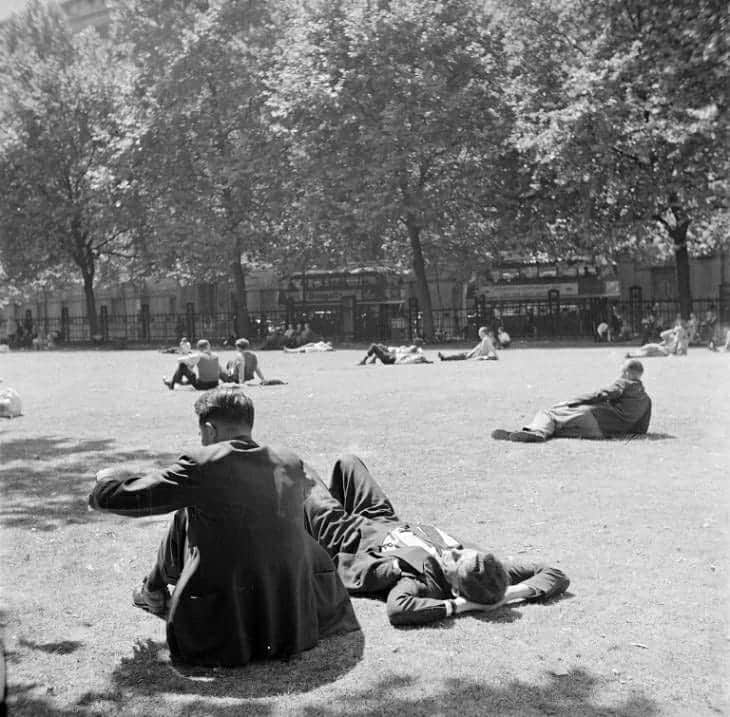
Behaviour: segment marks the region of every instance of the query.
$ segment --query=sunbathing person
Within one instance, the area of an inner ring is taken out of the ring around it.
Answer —
[[[387,596],[387,614],[392,625],[414,625],[428,623],[469,611],[491,611],[506,603],[528,600],[544,600],[564,592],[570,582],[560,570],[536,564],[523,565],[496,559],[491,553],[466,547],[443,531],[432,526],[406,523],[398,518],[391,503],[359,457],[348,455],[336,460],[329,489],[308,465],[304,468],[315,483],[304,504],[306,528],[334,560],[339,575],[350,594],[378,597]]]
[[[467,352],[459,352],[448,355],[438,352],[439,359],[443,361],[468,360],[468,359],[483,360],[498,360],[492,332],[486,327],[481,327],[478,332],[480,339],[480,343],[476,345],[473,349]]]
[[[311,485],[300,458],[288,448],[261,445],[251,438],[255,408],[240,386],[228,384],[202,394],[194,404],[203,446],[189,450],[170,467],[140,475],[112,468],[100,472],[88,502],[93,509],[134,517],[175,513],[151,570],[133,594],[133,605],[166,619],[167,640],[173,659],[200,665],[240,666],[257,659],[286,658],[315,646],[323,636],[359,629],[350,601],[329,556],[304,529],[303,503]],[[176,586],[170,597],[168,585]]]
[[[673,328],[661,332],[660,337],[662,342],[645,344],[637,349],[631,351],[626,354],[626,358],[665,357],[671,355],[686,355],[689,343],[689,334],[683,321],[679,319]]]
[[[296,348],[292,348],[284,347],[283,350],[287,353],[301,353],[324,352],[335,351],[330,341],[318,341],[316,342],[310,342]]]
[[[212,352],[209,340],[202,339],[197,342],[197,351],[179,359],[177,368],[171,379],[163,378],[163,383],[172,391],[177,383],[183,383],[183,378],[197,390],[206,390],[216,387],[221,380],[225,382],[228,377],[220,365],[218,356]],[[197,368],[197,374],[193,370]]]
[[[499,440],[508,440],[520,442],[542,442],[554,437],[601,439],[620,435],[643,434],[647,433],[650,421],[652,404],[642,385],[643,366],[637,359],[624,362],[620,378],[606,388],[555,405],[549,409],[538,412],[530,423],[519,430],[513,431],[498,429],[492,432],[492,438]]]
[[[433,363],[428,360],[423,352],[422,348],[424,341],[420,338],[415,338],[413,344],[408,346],[387,346],[383,344],[373,343],[369,348],[366,354],[357,365],[364,365],[369,362],[374,364],[378,358],[384,365],[403,364],[426,363]]]

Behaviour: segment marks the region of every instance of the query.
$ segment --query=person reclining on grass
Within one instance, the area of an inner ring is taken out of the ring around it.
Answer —
[[[330,341],[318,341],[316,342],[310,342],[296,348],[291,348],[283,347],[284,352],[293,354],[298,353],[325,352],[335,351]]]
[[[600,439],[621,435],[646,434],[650,423],[652,403],[642,384],[643,366],[640,361],[633,359],[623,363],[620,377],[608,387],[555,405],[547,410],[539,411],[530,423],[519,430],[512,432],[502,429],[492,431],[492,438],[499,440],[508,440],[520,442],[543,442],[553,437]]]
[[[260,369],[257,357],[255,353],[249,350],[250,342],[245,338],[240,338],[235,341],[235,346],[237,350],[237,357],[227,363],[225,381],[235,383],[243,383],[253,380],[255,374],[259,378],[261,385],[283,385],[285,382],[279,379],[271,379],[267,380]]]
[[[660,333],[661,342],[645,344],[638,348],[626,353],[626,358],[665,357],[671,355],[687,355],[689,343],[689,334],[686,328],[684,320],[678,319],[674,327]]]
[[[304,472],[302,460],[289,449],[258,445],[251,436],[254,419],[253,403],[240,386],[227,384],[202,394],[195,403],[203,448],[192,449],[169,468],[144,475],[124,475],[117,469],[106,469],[97,474],[98,481],[89,498],[91,508],[132,517],[156,515],[177,511],[161,545],[153,568],[133,594],[133,605],[166,619],[168,643],[172,657],[191,664],[241,666],[255,659],[287,657],[313,647],[325,635],[359,629],[349,598],[326,551],[304,530],[304,499],[312,484]],[[168,593],[168,584],[176,585],[171,598]]]
[[[216,387],[220,380],[227,381],[227,375],[220,366],[218,356],[212,352],[209,341],[202,339],[197,342],[197,351],[179,359],[177,368],[171,379],[163,378],[163,383],[172,391],[176,383],[183,383],[183,377],[197,390],[206,390]],[[193,371],[195,367],[198,375]]]
[[[378,358],[384,365],[401,364],[426,363],[433,363],[427,359],[422,350],[424,341],[420,338],[416,338],[411,346],[387,346],[383,344],[373,343],[369,348],[366,354],[357,365],[365,365],[370,358],[370,363],[374,364]]]
[[[304,504],[306,528],[333,559],[339,575],[350,594],[377,597],[387,596],[387,614],[392,625],[415,625],[428,623],[469,611],[491,611],[508,602],[549,598],[566,591],[569,579],[559,570],[540,565],[524,565],[498,560],[490,553],[465,547],[446,533],[432,526],[405,523],[398,518],[391,503],[360,458],[352,454],[338,458],[334,466],[329,489],[309,465],[304,468],[315,483]]]
[[[478,332],[480,339],[480,343],[476,345],[473,349],[467,352],[460,352],[447,355],[438,352],[439,359],[443,361],[465,360],[469,359],[482,360],[498,360],[492,332],[486,327],[481,327]]]

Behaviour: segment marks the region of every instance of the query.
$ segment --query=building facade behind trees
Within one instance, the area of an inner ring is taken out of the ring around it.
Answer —
[[[645,315],[653,311],[659,326],[671,326],[678,311],[673,265],[643,265],[633,261],[592,261],[582,256],[567,262],[532,261],[506,255],[486,271],[468,272],[456,265],[431,267],[429,274],[437,341],[473,341],[480,325],[502,326],[515,338],[537,339],[594,337],[597,325],[617,313],[625,324],[626,337],[640,336]],[[34,337],[44,341],[51,334],[56,344],[88,343],[159,346],[176,343],[182,335],[192,339],[204,337],[221,342],[233,337],[234,316],[231,289],[226,281],[182,286],[171,280],[122,283],[98,287],[99,333],[90,337],[81,287],[43,291],[0,309],[0,342],[30,346]],[[422,318],[411,273],[381,263],[308,270],[279,275],[272,267],[258,267],[247,274],[250,340],[262,343],[275,328],[307,322],[318,335],[337,341],[408,341],[420,334]],[[720,252],[716,256],[692,259],[693,310],[698,316],[713,305],[721,323],[730,323],[730,260]]]

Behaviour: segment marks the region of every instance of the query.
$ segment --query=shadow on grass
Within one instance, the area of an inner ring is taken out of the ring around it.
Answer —
[[[578,668],[561,677],[551,675],[546,683],[530,684],[517,680],[504,684],[490,684],[488,675],[482,680],[451,678],[442,681],[424,677],[424,688],[419,689],[413,676],[393,674],[337,697],[296,706],[296,714],[308,717],[337,717],[345,714],[354,717],[398,717],[412,715],[452,715],[462,717],[497,715],[501,717],[521,717],[528,714],[557,715],[564,717],[652,717],[661,713],[658,704],[638,690],[634,690],[622,703],[610,706],[596,703],[593,695],[606,681]],[[249,667],[233,671],[235,681],[245,683],[231,689],[213,690],[192,701],[163,704],[164,713],[178,717],[191,717],[202,714],[214,717],[232,717],[244,714],[259,717],[281,712],[276,702],[240,702],[223,704],[205,697],[248,698],[278,694],[271,690],[247,690],[247,683],[254,683],[264,676]],[[34,715],[86,715],[131,713],[124,710],[125,700],[130,702],[130,694],[117,686],[104,693],[89,693],[80,699],[73,709],[57,710],[44,700],[21,695],[15,700],[13,714]],[[292,670],[291,663],[272,663],[276,678],[284,692]],[[159,686],[160,690],[179,692],[168,676],[166,684]],[[319,680],[311,689],[320,686],[325,681]],[[183,690],[188,694],[200,692],[196,690]]]
[[[448,715],[499,715],[503,717],[516,717],[534,713],[578,717],[651,717],[660,713],[656,703],[637,691],[618,707],[611,707],[595,704],[591,698],[599,683],[599,679],[584,670],[576,670],[563,677],[551,676],[547,684],[536,685],[514,680],[504,686],[490,685],[488,681],[454,678],[445,680],[436,694],[428,693],[418,696],[398,696],[396,690],[398,686],[411,687],[414,678],[406,677],[399,681],[392,676],[358,693],[348,694],[346,703],[305,706],[301,712],[308,717],[327,717],[344,714],[360,717],[443,714]],[[233,714],[233,712],[215,711],[208,713],[215,715]]]
[[[168,692],[214,697],[239,698],[258,698],[307,692],[335,681],[351,670],[362,658],[364,647],[364,637],[361,631],[325,638],[314,648],[286,660],[272,660],[253,662],[243,668],[206,668],[171,663],[166,645],[150,640],[136,642],[132,657],[123,659],[112,675],[113,687],[125,691],[132,690],[145,694]]]
[[[47,653],[52,654],[59,654],[63,655],[72,653],[81,647],[83,643],[78,641],[66,640],[57,642],[41,644],[22,638],[17,642],[21,646]]]
[[[0,523],[9,528],[24,528],[45,531],[55,530],[65,525],[90,523],[100,515],[89,511],[87,507],[87,498],[93,484],[95,473],[102,468],[122,462],[162,466],[175,459],[173,454],[158,454],[147,451],[113,451],[114,439],[77,441],[73,439],[51,437],[39,437],[3,441],[0,451],[3,466],[0,470],[0,489],[3,493],[0,508]]]

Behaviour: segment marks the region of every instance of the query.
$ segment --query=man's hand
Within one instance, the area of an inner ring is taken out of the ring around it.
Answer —
[[[123,480],[133,475],[133,472],[129,470],[120,468],[105,468],[96,473],[96,482],[99,483],[107,482],[111,480]]]
[[[488,612],[495,610],[502,606],[504,603],[504,599],[492,604],[483,604],[474,602],[467,600],[461,596],[457,596],[453,601],[455,608],[455,614],[459,614],[471,611]]]

